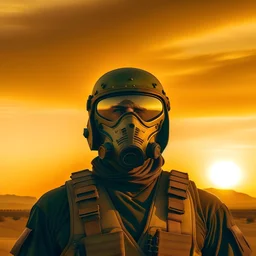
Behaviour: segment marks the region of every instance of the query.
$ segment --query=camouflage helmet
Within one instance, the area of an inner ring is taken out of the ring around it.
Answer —
[[[156,77],[150,73],[144,70],[136,68],[119,68],[106,73],[98,79],[96,83],[93,88],[92,94],[88,96],[87,105],[87,109],[89,116],[87,126],[84,130],[84,137],[87,138],[89,146],[91,150],[98,150],[101,144],[100,137],[95,125],[94,115],[96,102],[100,99],[109,97],[113,95],[119,95],[123,94],[136,93],[149,95],[154,96],[160,98],[164,105],[165,117],[162,127],[157,136],[157,141],[161,147],[162,152],[166,146],[168,142],[169,134],[169,121],[168,112],[170,109],[170,105],[169,98],[167,97],[162,85]]]

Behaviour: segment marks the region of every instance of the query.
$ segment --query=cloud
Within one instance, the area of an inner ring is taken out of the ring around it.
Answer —
[[[31,0],[10,0],[7,2],[0,2],[0,16],[5,16],[19,14],[29,13],[38,10],[43,9],[47,9],[55,7],[66,6],[64,5],[68,6],[81,3],[91,4],[92,1],[96,2],[94,1],[96,0],[88,0],[82,1],[84,0],[72,0],[72,2],[69,0],[40,0],[35,1]]]
[[[218,28],[214,31],[206,32],[203,34],[189,38],[182,39],[172,40],[169,45],[163,48],[182,48],[181,58],[183,56],[187,57],[190,56],[204,55],[208,54],[229,53],[240,52],[240,57],[241,56],[247,56],[241,54],[241,52],[244,52],[252,50],[256,50],[256,22],[254,23],[244,23],[237,25],[230,24],[230,25],[220,28]]]
[[[256,51],[249,56],[234,59],[226,60],[220,60],[217,58],[221,58],[221,55],[213,55],[201,57],[188,58],[187,60],[175,61],[180,63],[180,69],[194,66],[199,68],[202,67],[199,71],[192,74],[184,75],[175,77],[182,83],[188,80],[193,83],[193,87],[203,89],[205,88],[211,90],[211,89],[226,88],[241,88],[241,86],[254,88],[255,75],[256,59]],[[173,62],[170,59],[169,63]]]
[[[144,63],[153,70],[157,70],[163,84],[171,100],[171,104],[173,108],[172,114],[176,116],[196,116],[200,115],[207,116],[212,116],[220,114],[224,116],[228,115],[253,114],[256,112],[256,90],[255,86],[256,82],[256,49],[246,50],[241,50],[230,52],[222,51],[218,53],[200,54],[200,53],[193,55],[185,54],[181,48],[172,48],[176,50],[170,51],[171,48],[157,52],[157,51],[148,58],[144,60]],[[169,56],[164,51],[171,52]]]
[[[173,38],[165,45],[151,50],[151,58],[149,57],[145,62],[149,61],[151,65],[160,67],[163,75],[168,76],[178,76],[189,75],[194,73],[199,75],[209,73],[227,66],[235,65],[254,57],[256,54],[256,23],[241,23],[238,25],[230,25],[211,31],[206,31],[203,33],[190,37],[186,37],[182,39],[176,38],[178,39]],[[242,72],[246,71],[246,76],[250,71],[252,74],[252,69],[246,66],[246,70],[242,67]],[[240,72],[235,72],[236,78],[238,73],[240,77]]]
[[[26,11],[16,12],[1,18],[2,21],[10,22],[18,21],[18,23],[28,25],[33,31],[33,38],[44,32],[49,35],[51,31],[55,32],[52,38],[46,38],[50,44],[55,38],[61,37],[66,40],[76,36],[80,38],[94,35],[109,36],[100,38],[106,43],[114,40],[130,42],[134,46],[135,43],[144,43],[146,39],[150,47],[159,47],[159,42],[174,41],[178,38],[190,37],[200,32],[210,31],[227,23],[237,22],[237,20],[255,16],[253,10],[256,6],[255,1],[245,1],[242,3],[239,1],[216,1],[212,3],[200,1],[187,1],[186,4],[179,2],[171,2],[166,0],[162,0],[157,2],[144,0],[140,1],[130,0],[119,1],[115,0],[105,1],[101,0],[95,1],[62,1],[61,5],[59,0],[51,1],[47,0],[33,1],[27,0],[19,1],[9,0],[4,9],[14,9],[15,6],[22,10],[26,6]],[[122,36],[118,38],[113,38],[114,34]]]
[[[239,71],[240,66],[244,71],[246,79],[253,76],[248,65],[254,63],[253,58],[246,60],[245,55],[252,54],[240,49],[240,58],[233,58],[238,52],[193,55],[184,55],[185,50],[195,51],[197,41],[207,42],[212,32],[219,44],[217,30],[231,24],[236,24],[253,16],[256,5],[256,1],[224,1],[205,2],[199,1],[188,1],[184,3],[164,0],[158,1],[121,1],[94,1],[70,2],[60,5],[55,1],[54,5],[48,1],[40,2],[35,9],[31,0],[21,2],[29,5],[27,11],[10,13],[0,17],[2,28],[7,27],[14,28],[7,33],[0,30],[0,57],[5,61],[0,63],[1,90],[3,95],[13,98],[32,101],[36,104],[42,104],[84,107],[85,100],[97,78],[111,69],[123,66],[134,66],[149,70],[169,87],[168,91],[178,96],[172,97],[173,103],[180,102],[177,107],[192,105],[198,106],[190,97],[192,92],[196,100],[202,103],[201,96],[204,92],[208,95],[211,85],[214,90],[219,87],[219,81],[223,76],[225,82],[230,79],[236,82]],[[167,42],[173,42],[177,44],[161,52],[161,47]],[[235,66],[234,71],[230,72],[230,65]],[[21,3],[11,0],[10,5]],[[189,38],[186,43],[181,43],[185,37]],[[237,61],[227,63],[227,59]],[[236,33],[231,33],[234,39]],[[225,76],[225,69],[229,72]],[[218,90],[212,97],[219,93]],[[183,53],[183,57],[177,57]]]
[[[209,117],[187,118],[174,118],[172,121],[172,137],[171,141],[178,143],[190,145],[198,145],[198,147],[213,149],[219,148],[226,149],[226,148],[233,149],[246,149],[254,149],[256,145],[255,146],[256,136],[256,116],[246,116],[226,117],[221,116],[217,117]]]
[[[24,2],[23,4],[13,1],[8,1],[8,3],[0,3],[0,16],[12,15],[15,14],[23,12],[26,10],[26,5]]]

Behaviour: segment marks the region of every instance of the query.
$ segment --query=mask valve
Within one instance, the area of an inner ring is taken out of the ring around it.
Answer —
[[[125,167],[129,167],[134,168],[143,164],[144,162],[144,155],[142,150],[136,146],[129,146],[121,151],[120,156],[120,160],[121,164]]]
[[[161,147],[158,143],[154,142],[153,143],[149,143],[147,147],[146,153],[149,158],[156,159],[161,155]]]
[[[114,150],[112,143],[108,142],[105,143],[99,147],[98,152],[99,157],[102,159],[109,159],[111,157]]]

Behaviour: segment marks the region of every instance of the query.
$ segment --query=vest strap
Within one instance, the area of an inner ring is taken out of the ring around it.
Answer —
[[[174,213],[180,214],[184,214],[184,205],[183,200],[173,197],[169,197],[168,200],[168,210]]]
[[[168,214],[168,220],[172,220],[178,222],[180,222],[181,224],[182,220],[182,214],[176,214],[169,211]]]
[[[72,173],[71,177],[74,190],[75,197],[75,201],[78,207],[78,214],[83,223],[84,229],[86,236],[90,236],[94,235],[101,234],[100,213],[100,209],[98,201],[99,195],[96,185],[96,182],[91,173],[92,172],[88,170],[85,170]]]
[[[183,173],[176,170],[172,170],[170,173],[169,179],[168,196],[168,209],[167,224],[167,228],[168,232],[178,233],[181,234],[181,230],[182,216],[184,213],[184,200],[187,199],[187,193],[189,182],[189,177],[187,173]]]
[[[91,177],[91,173],[89,169],[84,169],[86,170],[76,171],[78,172],[73,172],[70,177],[72,180],[75,180],[79,178],[90,177]]]

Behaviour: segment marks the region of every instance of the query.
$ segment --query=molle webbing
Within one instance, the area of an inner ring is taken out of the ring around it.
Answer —
[[[87,171],[83,171],[72,173],[71,177],[73,185],[75,196],[75,201],[78,207],[78,213],[81,220],[83,221],[84,229],[86,236],[96,235],[97,234],[101,234],[100,216],[99,205],[97,200],[99,196],[96,186],[96,183],[89,170]]]
[[[81,219],[84,226],[85,237],[80,240],[84,244],[84,249],[86,252],[86,256],[102,256],[102,245],[104,245],[106,249],[104,252],[104,256],[124,256],[125,254],[124,236],[122,231],[116,230],[115,232],[107,233],[103,233],[101,223],[99,195],[95,179],[92,174],[90,170],[86,170],[78,172],[72,173],[71,177],[75,196],[75,202],[77,205],[79,218]]]
[[[155,240],[156,247],[154,251],[156,256],[187,256],[191,255],[192,241],[192,234],[186,234],[182,233],[182,223],[185,211],[184,200],[187,200],[188,190],[189,181],[187,173],[183,173],[173,170],[172,170],[169,177],[168,200],[167,230],[167,232],[162,230],[157,231]]]
[[[169,179],[168,198],[168,215],[167,228],[168,232],[181,233],[181,227],[182,217],[184,213],[184,200],[187,199],[187,193],[189,182],[188,173],[184,173],[174,170],[173,169],[170,173]]]

